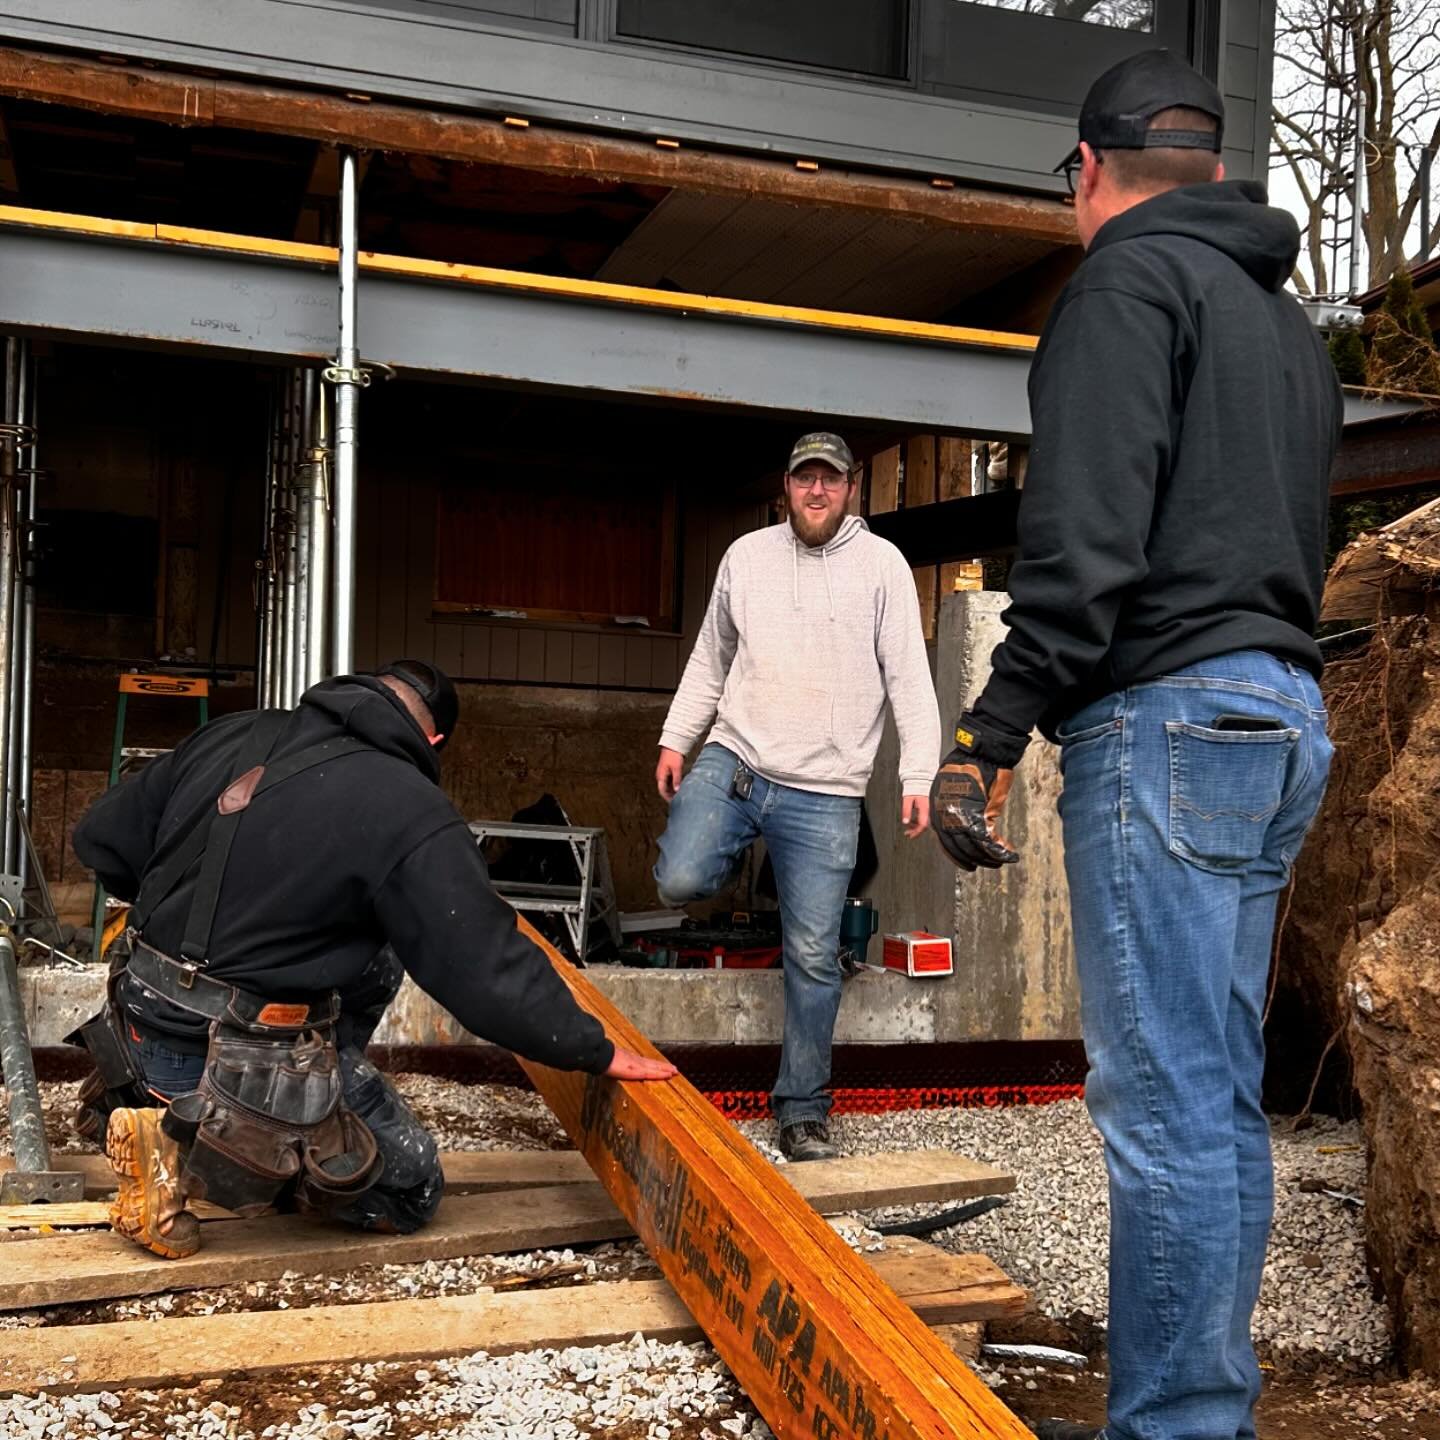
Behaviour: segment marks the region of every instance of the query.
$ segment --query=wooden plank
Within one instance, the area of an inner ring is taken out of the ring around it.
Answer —
[[[272,1278],[288,1269],[303,1274],[375,1264],[414,1262],[625,1238],[634,1231],[590,1171],[585,1183],[552,1183],[543,1188],[497,1189],[497,1184],[554,1170],[564,1177],[575,1177],[587,1162],[577,1152],[534,1152],[534,1158],[501,1165],[447,1156],[447,1178],[467,1176],[493,1187],[481,1194],[447,1195],[433,1224],[410,1236],[373,1236],[291,1215],[232,1222],[207,1230],[203,1250],[177,1262],[156,1257],[111,1233],[59,1234],[26,1249],[27,1256],[0,1272],[0,1310]],[[938,1151],[892,1156],[852,1157],[794,1167],[799,1197],[820,1211],[834,1212],[872,1205],[961,1198],[1013,1189],[1015,1178],[991,1167]],[[773,1183],[797,1195],[772,1167]],[[889,1170],[889,1185],[878,1177]]]
[[[572,132],[535,123],[523,129],[506,126],[495,118],[351,99],[308,91],[0,48],[0,94],[187,125],[210,125],[299,136],[326,144],[436,156],[458,161],[735,196],[766,195],[808,205],[835,207],[880,215],[911,215],[949,226],[1071,245],[1075,244],[1074,213],[1057,199],[1012,195],[966,186],[935,188],[928,177],[895,177],[827,167],[815,172],[798,172],[789,158],[748,157],[692,147],[660,148],[645,140]]]
[[[682,1076],[659,1084],[626,1083],[522,1062],[533,1081],[758,1409],[780,1440],[878,1440],[913,1440],[944,1435],[969,1440],[1028,1440],[1029,1431],[954,1353],[939,1342],[758,1153]],[[659,1054],[581,972],[570,966],[522,919],[526,932],[546,949],[564,982],[618,1043],[650,1056]]]
[[[915,581],[920,607],[923,634],[927,642],[935,638],[937,621],[938,569],[933,565],[913,567],[912,572]]]
[[[71,1393],[126,1387],[157,1388],[193,1384],[204,1378],[260,1374],[300,1366],[431,1359],[482,1350],[495,1355],[544,1346],[587,1346],[623,1341],[638,1331],[663,1341],[695,1341],[704,1334],[666,1281],[626,1281],[509,1294],[481,1293],[389,1302],[45,1328],[27,1333],[26,1343],[0,1360],[0,1391]],[[865,1261],[921,1319],[973,1335],[979,1321],[1019,1313],[1026,1296],[982,1256],[954,1256],[917,1241],[898,1241]]]
[[[822,1213],[835,1214],[862,1208],[958,1200],[1014,1191],[1015,1175],[945,1150],[889,1151],[809,1163],[786,1171],[797,1190]],[[596,1185],[595,1175],[582,1155],[575,1150],[444,1152],[441,1156],[447,1194],[464,1194],[567,1185]],[[107,1196],[115,1190],[114,1174],[103,1154],[52,1154],[52,1162],[59,1171],[83,1173],[87,1200]],[[0,1174],[14,1168],[14,1159],[0,1157]]]
[[[99,1228],[108,1228],[110,1221],[109,1201],[86,1200],[77,1202],[28,1204],[0,1206],[0,1232],[48,1227],[55,1230]],[[204,1201],[194,1201],[189,1208],[201,1221],[232,1220],[236,1218],[232,1212]]]
[[[181,1260],[164,1260],[113,1234],[93,1232],[50,1237],[42,1243],[21,1245],[0,1272],[0,1309],[15,1309],[280,1277],[286,1270],[309,1274],[385,1263],[407,1263],[624,1238],[630,1228],[601,1187],[587,1184],[445,1197],[432,1224],[410,1236],[380,1236],[296,1216],[267,1217],[207,1227],[203,1249]]]
[[[874,456],[870,463],[870,481],[868,513],[872,515],[890,512],[896,509],[898,501],[900,446],[895,446]]]
[[[936,452],[936,438],[930,434],[910,437],[905,444],[905,503],[907,507],[933,503],[937,495]]]
[[[943,436],[938,438],[937,455],[938,485],[937,498],[942,501],[970,496],[972,488],[972,446],[968,439]]]

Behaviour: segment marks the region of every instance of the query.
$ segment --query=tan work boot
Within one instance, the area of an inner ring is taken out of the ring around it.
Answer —
[[[160,1128],[164,1112],[157,1108],[117,1108],[110,1116],[106,1138],[106,1154],[119,1180],[118,1194],[109,1211],[113,1230],[162,1257],[178,1259],[194,1254],[201,1244],[197,1218],[185,1210],[179,1184],[181,1164],[177,1143]]]

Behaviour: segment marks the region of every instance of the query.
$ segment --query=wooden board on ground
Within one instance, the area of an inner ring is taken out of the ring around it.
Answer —
[[[433,1223],[408,1237],[367,1234],[294,1216],[274,1216],[207,1226],[201,1251],[183,1260],[163,1260],[110,1233],[55,1234],[11,1257],[0,1271],[0,1311],[274,1278],[288,1269],[305,1274],[377,1264],[415,1262],[627,1238],[634,1230],[587,1167],[588,1183],[445,1197]],[[836,1159],[791,1167],[800,1194],[819,1210],[832,1213],[865,1206],[962,1198],[1014,1189],[1013,1175],[939,1150]],[[575,1152],[552,1152],[581,1161]],[[779,1171],[766,1166],[780,1186]]]
[[[526,1062],[527,1073],[591,1165],[772,1430],[784,1440],[929,1440],[942,1435],[968,1440],[1029,1440],[1030,1432],[954,1353],[934,1336],[770,1165],[683,1077],[650,1085],[563,1072]],[[618,1043],[652,1056],[655,1049],[598,990],[522,920],[522,929],[546,949],[564,982]]]
[[[828,1214],[851,1209],[969,1198],[1013,1191],[1014,1175],[944,1150],[879,1153],[808,1164],[787,1170],[794,1185],[814,1204],[823,1203]],[[576,1184],[596,1184],[594,1173],[581,1153],[573,1150],[445,1152],[441,1157],[448,1194],[477,1193]],[[87,1199],[101,1199],[114,1191],[114,1175],[103,1154],[55,1154],[51,1162],[62,1171],[80,1171],[84,1176]],[[13,1159],[0,1158],[0,1173],[13,1167]]]
[[[27,1204],[0,1206],[0,1231],[35,1229],[47,1227],[57,1230],[105,1227],[109,1225],[109,1201],[88,1200],[76,1202]],[[198,1201],[189,1206],[201,1221],[236,1219],[232,1212],[207,1202]]]
[[[495,1354],[543,1346],[596,1345],[624,1340],[637,1331],[663,1341],[700,1340],[702,1331],[667,1282],[631,1280],[502,1295],[488,1292],[393,1302],[44,1328],[26,1333],[25,1344],[0,1359],[0,1391],[55,1392],[189,1385],[205,1378],[259,1373],[297,1366],[430,1359],[482,1350]],[[983,1256],[954,1256],[919,1241],[899,1239],[865,1260],[921,1319],[970,1334],[976,1322],[1020,1312],[1026,1296]]]

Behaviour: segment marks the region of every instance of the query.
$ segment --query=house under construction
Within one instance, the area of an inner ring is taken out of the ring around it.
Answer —
[[[244,0],[0,0],[0,332],[8,337],[0,585],[12,682],[0,707],[1,757],[62,920],[89,922],[95,898],[66,837],[125,751],[168,747],[200,718],[192,698],[133,693],[116,728],[122,673],[206,680],[209,713],[292,702],[316,678],[405,654],[435,661],[462,681],[465,724],[446,757],[446,787],[467,818],[502,821],[551,794],[574,824],[603,828],[618,909],[653,908],[650,867],[664,812],[650,779],[661,720],[699,626],[718,559],[737,534],[771,521],[784,455],[802,429],[837,428],[865,462],[864,508],[912,559],[931,636],[963,563],[1010,545],[1028,421],[1024,384],[1035,332],[1080,255],[1056,166],[1091,78],[1127,53],[1166,44],[1217,80],[1227,100],[1225,163],[1230,176],[1264,176],[1273,12],[1268,0],[847,1],[697,5],[674,0]],[[974,1002],[1009,1038],[1074,1036],[1073,1009],[1045,1015]],[[946,925],[903,888],[882,903],[884,928]],[[29,874],[29,848],[12,822],[5,871]],[[1023,998],[1025,958],[1004,981]]]

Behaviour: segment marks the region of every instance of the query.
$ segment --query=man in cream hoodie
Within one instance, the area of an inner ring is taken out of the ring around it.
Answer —
[[[662,901],[673,906],[708,897],[731,880],[747,847],[763,836],[773,864],[782,916],[786,1024],[780,1072],[771,1098],[783,1152],[794,1161],[834,1156],[827,1128],[832,1037],[841,994],[838,942],[847,885],[856,861],[860,808],[883,729],[883,703],[890,702],[900,740],[901,823],[912,838],[924,832],[929,820],[928,791],[940,754],[940,725],[913,576],[901,553],[848,511],[856,468],[848,445],[837,435],[815,432],[796,442],[784,479],[788,520],[737,539],[722,558],[707,613],[662,731],[656,785],[671,809],[654,875]],[[682,784],[683,760],[708,729],[708,740]]]

